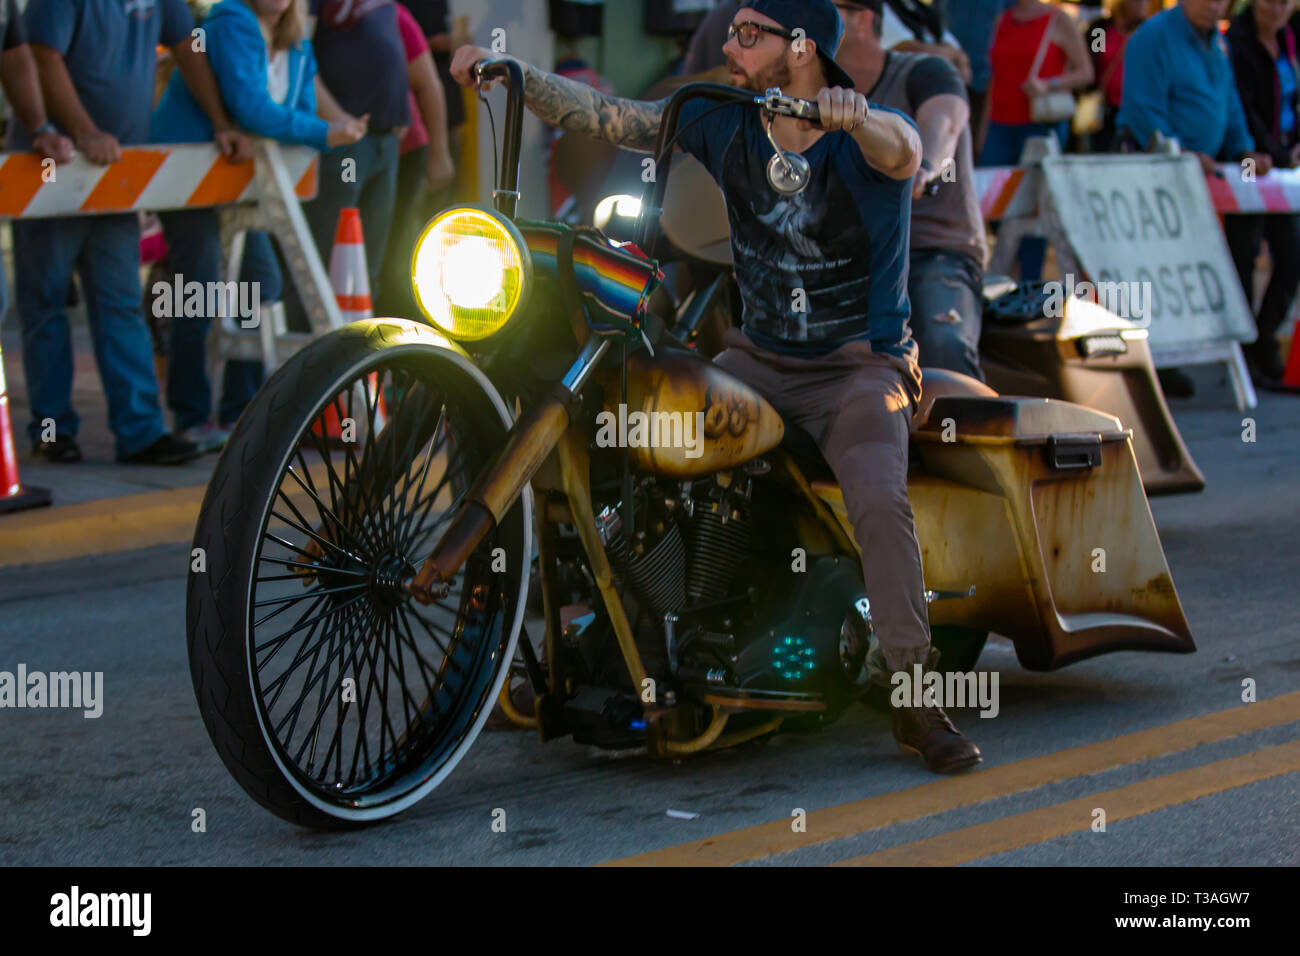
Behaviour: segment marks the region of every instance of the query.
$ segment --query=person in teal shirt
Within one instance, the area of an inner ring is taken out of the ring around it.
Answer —
[[[1217,31],[1217,22],[1229,6],[1228,0],[1180,0],[1179,5],[1154,16],[1135,31],[1126,48],[1122,103],[1116,125],[1142,149],[1148,148],[1157,132],[1179,141],[1184,151],[1199,154],[1208,174],[1213,174],[1215,161],[1236,161],[1256,150],[1238,94],[1225,39]]]
[[[1270,156],[1256,152],[1239,96],[1226,40],[1218,31],[1218,22],[1227,12],[1230,0],[1180,0],[1179,5],[1150,18],[1134,32],[1126,47],[1121,107],[1116,121],[1121,148],[1149,149],[1157,132],[1178,141],[1183,151],[1197,156],[1207,176],[1221,176],[1217,163],[1252,158],[1258,175],[1265,175],[1274,167]],[[1195,391],[1191,378],[1177,368],[1161,369],[1160,383],[1169,397],[1187,397]],[[1230,239],[1235,229],[1230,221],[1226,227]]]

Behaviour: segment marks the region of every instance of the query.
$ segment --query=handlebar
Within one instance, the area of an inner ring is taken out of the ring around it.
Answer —
[[[634,240],[640,248],[649,251],[658,219],[673,153],[669,147],[677,135],[681,109],[687,101],[704,98],[721,103],[751,104],[775,115],[783,115],[816,123],[820,122],[820,112],[816,102],[785,96],[777,89],[769,89],[763,95],[729,85],[706,82],[684,84],[672,94],[665,109],[654,153],[656,161],[655,174],[642,205],[642,213]]]
[[[496,78],[505,79],[507,86],[507,103],[503,147],[503,158],[500,183],[494,184],[493,198],[495,209],[514,220],[520,195],[518,190],[524,104],[524,76],[522,66],[516,61],[509,58],[479,60],[471,69],[479,81]]]
[[[812,101],[782,95],[779,89],[770,89],[761,97],[755,97],[756,101],[768,112],[778,115],[783,115],[816,123],[820,123],[820,112],[818,104]]]
[[[773,115],[783,115],[816,123],[820,121],[820,112],[816,102],[785,96],[776,87],[761,94],[718,83],[690,83],[678,88],[669,99],[662,121],[655,151],[658,166],[638,229],[637,244],[648,250],[651,230],[656,223],[671,160],[671,152],[668,148],[676,135],[681,108],[690,99],[705,98],[720,102],[750,103]],[[506,81],[508,94],[504,136],[501,181],[494,185],[493,200],[497,210],[513,220],[519,197],[518,189],[524,103],[524,72],[519,62],[511,58],[481,59],[471,69],[478,81],[501,79]]]

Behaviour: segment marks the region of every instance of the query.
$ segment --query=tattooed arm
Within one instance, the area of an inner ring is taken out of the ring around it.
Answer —
[[[610,96],[580,82],[546,72],[519,60],[525,76],[525,103],[532,112],[549,125],[568,131],[582,133],[631,150],[652,151],[657,141],[660,122],[668,100],[649,102]],[[474,85],[472,66],[479,61],[500,56],[478,47],[466,46],[456,51],[451,67],[452,76],[463,85]]]

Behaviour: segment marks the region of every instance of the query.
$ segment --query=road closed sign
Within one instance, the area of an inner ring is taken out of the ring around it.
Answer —
[[[1126,317],[1148,327],[1153,350],[1184,350],[1212,344],[1253,341],[1257,334],[1251,311],[1244,295],[1198,161],[1193,156],[1125,155],[1048,157],[1041,161],[1047,190],[1064,238],[1087,279],[1096,286],[1098,301],[1129,302],[1138,307]]]

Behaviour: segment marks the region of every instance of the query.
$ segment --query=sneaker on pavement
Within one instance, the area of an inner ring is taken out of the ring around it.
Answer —
[[[220,450],[230,437],[231,429],[209,423],[190,428],[180,433],[180,439],[194,444],[203,454]]]
[[[168,433],[164,434],[148,447],[131,455],[118,457],[118,462],[132,464],[178,465],[197,458],[201,453],[194,443],[180,439]]]
[[[33,443],[32,453],[34,457],[46,457],[50,462],[63,463],[73,463],[82,461],[82,454],[75,440],[69,437],[61,436],[50,442],[39,442]]]

